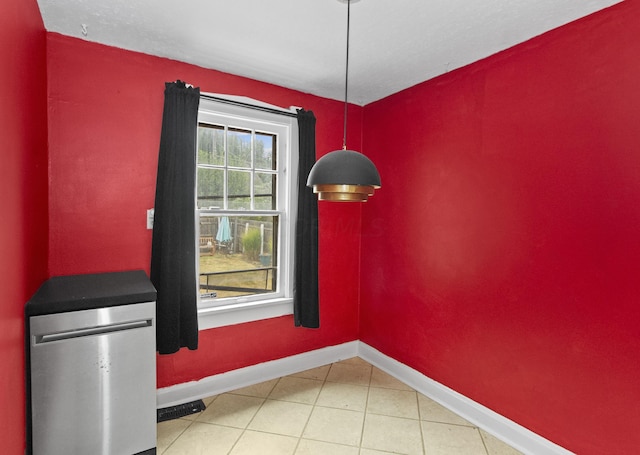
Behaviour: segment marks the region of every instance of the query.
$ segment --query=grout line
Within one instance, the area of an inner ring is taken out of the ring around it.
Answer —
[[[277,384],[279,383],[281,378],[278,379],[271,388],[266,394],[266,397],[254,397],[256,398],[260,398],[263,400],[262,402],[254,414],[244,427],[238,438],[231,447],[228,453],[231,453],[245,434],[248,428],[255,418],[264,405],[267,401],[268,397],[272,392]]]
[[[489,453],[489,450],[487,446],[484,438],[482,435],[481,430],[477,427],[475,427],[476,431],[477,431],[480,438],[482,442],[482,444],[487,455],[491,455]]]
[[[363,419],[360,438],[359,447],[360,451],[362,448],[362,443],[363,445],[365,426],[366,422],[368,413],[369,402],[370,392],[370,385],[367,389],[367,395],[365,403],[365,407],[363,415]]]
[[[418,414],[418,421],[420,432],[421,439],[422,449],[423,454],[426,454],[425,436],[423,428],[424,428],[422,422],[423,422],[418,392],[414,390],[417,408]]]
[[[369,400],[371,388],[371,384],[373,373],[373,367],[369,363],[370,368],[368,384],[367,389],[367,393],[364,410],[363,416],[363,420],[361,429],[360,440],[358,447],[360,453],[362,450],[362,446],[364,439],[365,426],[368,414]]]
[[[328,376],[331,366],[327,372],[327,373],[322,381],[322,384],[318,393],[315,398],[314,402],[311,406],[311,411],[299,436],[298,441],[294,450],[294,454],[296,453],[299,447],[306,429],[311,418],[316,408],[316,405],[323,388],[326,383],[326,377]],[[300,378],[304,379],[317,380],[311,378]]]
[[[192,425],[195,421],[195,419],[191,421],[187,419],[183,419],[179,418],[174,420],[178,420],[187,421],[190,423],[169,443],[169,445],[158,455],[162,455],[162,454],[167,452],[171,446],[173,446],[176,442]],[[157,445],[157,434],[156,436],[156,447]]]

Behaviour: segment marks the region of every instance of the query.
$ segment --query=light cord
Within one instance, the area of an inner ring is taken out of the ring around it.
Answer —
[[[346,145],[347,133],[347,122],[348,100],[348,83],[349,61],[349,48],[350,26],[350,6],[351,0],[347,0],[347,28],[346,51],[345,88],[344,120],[343,146],[343,150],[347,149]]]

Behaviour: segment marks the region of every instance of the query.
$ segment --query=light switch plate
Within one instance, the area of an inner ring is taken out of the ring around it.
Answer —
[[[154,210],[153,208],[147,210],[147,229],[153,229],[154,217]]]

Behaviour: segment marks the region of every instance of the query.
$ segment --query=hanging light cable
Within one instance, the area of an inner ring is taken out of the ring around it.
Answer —
[[[307,182],[307,186],[312,187],[314,192],[318,194],[318,199],[328,201],[367,201],[368,197],[374,194],[374,190],[381,187],[380,175],[372,161],[361,153],[347,149],[346,142],[347,132],[349,48],[350,30],[350,2],[359,0],[337,0],[347,4],[347,26],[344,115],[343,149],[327,153],[316,162],[310,171]]]

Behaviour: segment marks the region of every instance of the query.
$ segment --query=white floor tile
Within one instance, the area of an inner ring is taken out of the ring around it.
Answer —
[[[265,400],[262,398],[248,396],[229,394],[222,394],[217,397],[209,406],[206,410],[199,415],[197,421],[234,427],[244,429],[251,421]]]
[[[422,421],[425,450],[429,455],[488,455],[478,429],[471,427]]]
[[[268,396],[271,399],[289,401],[307,404],[314,404],[319,394],[323,384],[323,381],[312,379],[292,377],[282,377]]]
[[[273,400],[267,400],[262,406],[249,425],[248,429],[289,436],[300,437],[304,429],[313,408],[311,405]]]
[[[158,423],[157,428],[157,451],[160,455],[165,450],[190,426],[191,422],[183,419],[174,419]]]
[[[242,430],[239,429],[214,425],[204,423],[194,422],[189,427],[162,455],[197,455],[224,454],[228,453],[242,434]]]
[[[397,455],[398,452],[394,452],[380,451],[371,449],[361,448],[360,453],[359,455]]]
[[[362,447],[372,449],[410,455],[422,455],[424,452],[420,422],[417,420],[386,416],[371,414],[367,414],[365,419],[364,432],[362,442]]]
[[[367,406],[367,412],[370,413],[398,417],[409,418],[419,420],[417,393],[415,391],[411,391],[377,388],[371,387],[369,391],[369,396]]]
[[[354,446],[358,446],[360,443],[364,417],[364,413],[356,411],[319,407],[315,407],[312,413],[306,428],[303,434],[303,438]]]
[[[293,455],[295,451],[298,439],[294,437],[273,434],[247,430],[229,453],[229,455]],[[209,455],[216,455],[223,452],[209,451]]]
[[[358,411],[365,411],[367,404],[367,399],[369,388],[364,386],[350,384],[327,382],[322,389],[315,405],[319,406],[353,410]]]
[[[355,446],[349,446],[319,441],[308,440],[306,439],[301,439],[297,449],[294,455],[359,455],[359,448]]]
[[[345,383],[364,386],[369,386],[372,368],[370,365],[365,365],[353,363],[341,362],[332,365],[325,381]]]

